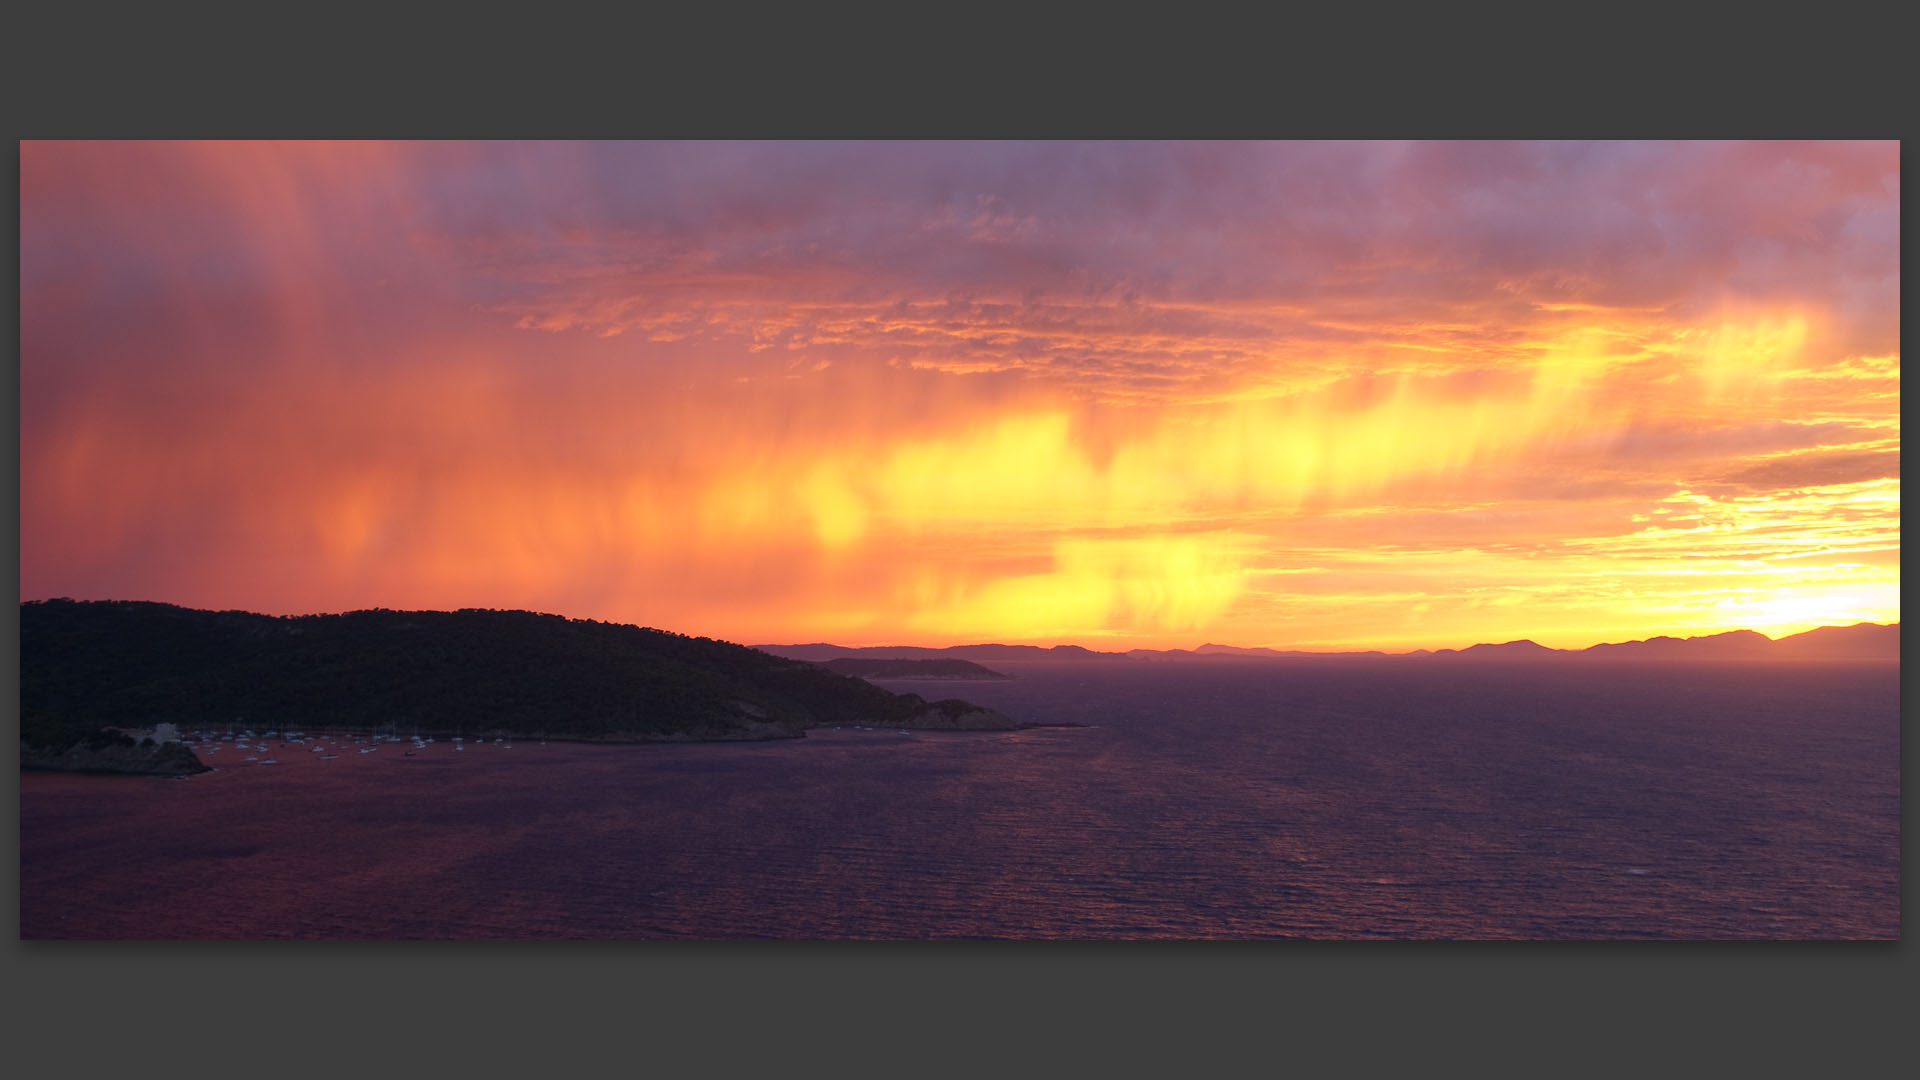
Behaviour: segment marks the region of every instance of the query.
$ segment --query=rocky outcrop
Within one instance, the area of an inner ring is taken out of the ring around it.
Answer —
[[[1000,712],[956,699],[919,704],[902,723],[886,725],[923,730],[1014,730],[1018,727],[1012,720]],[[915,695],[902,695],[910,699],[918,700]]]
[[[166,776],[184,776],[210,771],[210,767],[205,764],[187,747],[177,742],[154,743],[150,740],[135,743],[129,740],[93,745],[82,741],[62,750],[21,744],[21,768],[32,769]]]

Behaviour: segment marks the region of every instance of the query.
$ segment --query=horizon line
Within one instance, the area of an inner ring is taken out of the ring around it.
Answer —
[[[924,645],[895,642],[872,645],[847,645],[826,641],[780,643],[768,642],[748,646],[756,649],[822,647],[848,649],[919,649],[938,650],[983,647],[1028,647],[1040,649],[1075,648],[1098,654],[1122,656],[1137,652],[1202,654],[1198,650],[1209,648],[1286,655],[1325,656],[1367,655],[1402,656],[1466,651],[1474,648],[1531,645],[1550,652],[1579,653],[1605,646],[1618,646],[1661,640],[1684,641],[1709,639],[1736,634],[1754,634],[1772,643],[1820,630],[1847,629],[1863,626],[1894,628],[1901,626],[1900,619],[1883,622],[1861,620],[1851,623],[1822,624],[1775,637],[1749,627],[1687,635],[1662,633],[1616,641],[1599,641],[1585,647],[1560,647],[1541,645],[1529,636],[1501,641],[1481,641],[1459,646],[1420,647],[1398,650],[1375,648],[1336,648],[1318,649],[1272,646],[1241,646],[1209,641],[1196,646],[1174,647],[1136,646],[1119,650],[1097,648],[1070,641],[1044,645],[1026,641],[972,641],[947,645]]]
[[[1665,639],[1683,641],[1749,633],[1773,642],[1823,629],[1847,629],[1860,626],[1898,627],[1901,620],[1822,624],[1775,637],[1749,627],[1689,634],[1665,632],[1616,641],[1598,641],[1583,647],[1559,647],[1542,645],[1529,636],[1497,641],[1479,641],[1457,646],[1424,646],[1395,650],[1379,648],[1316,648],[1232,645],[1210,640],[1193,646],[1133,646],[1117,649],[1096,647],[1077,641],[1054,641],[1047,645],[1028,640],[981,640],[942,645],[915,644],[896,641],[871,645],[849,645],[825,640],[751,643],[747,639],[689,632],[627,620],[604,619],[523,608],[498,608],[475,606],[452,608],[418,608],[356,607],[335,612],[323,611],[282,614],[238,608],[198,608],[169,601],[110,598],[90,600],[61,596],[21,600],[22,605],[56,602],[87,603],[147,603],[211,612],[237,612],[273,618],[297,618],[381,611],[453,614],[463,611],[516,612],[581,621],[623,625],[731,643],[754,649],[824,647],[847,649],[917,649],[938,650],[987,646],[1033,648],[1043,650],[1066,648],[1117,656],[1138,652],[1198,654],[1198,650],[1209,648],[1314,656],[1370,655],[1399,656],[1465,651],[1482,646],[1532,645],[1551,652],[1577,653],[1608,645],[1621,645]]]

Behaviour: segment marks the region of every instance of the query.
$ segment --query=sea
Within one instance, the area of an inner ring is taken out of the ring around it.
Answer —
[[[971,700],[1040,727],[1004,733],[815,729],[802,739],[746,743],[609,745],[530,740],[371,741],[363,734],[275,731],[269,717],[201,728],[196,748],[215,771],[181,779],[40,772],[21,773],[20,934],[23,939],[1467,939],[1897,939],[1900,934],[1900,716],[1898,662],[1538,663],[1432,659],[1248,660],[1004,662],[1005,681],[883,681],[890,690]]]

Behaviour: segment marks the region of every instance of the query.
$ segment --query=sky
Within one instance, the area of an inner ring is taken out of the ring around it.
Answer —
[[[1899,148],[1897,143],[824,143],[24,143],[20,145],[21,593],[294,614],[362,609],[522,608],[753,643],[1076,643],[1100,649],[1242,646],[1403,651],[1529,638],[1554,648],[1746,628],[1772,635],[1899,616]]]

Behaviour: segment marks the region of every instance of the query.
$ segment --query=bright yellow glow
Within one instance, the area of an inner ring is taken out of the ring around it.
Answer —
[[[863,507],[846,484],[836,477],[833,470],[821,466],[810,473],[802,489],[804,498],[813,518],[815,532],[821,544],[828,549],[843,549],[858,541],[866,530],[866,515]],[[750,502],[765,502],[768,496],[749,496]]]
[[[1025,640],[1086,633],[1087,626],[1110,632],[1169,630],[1191,632],[1206,627],[1240,596],[1246,576],[1240,546],[1247,539],[1227,533],[1065,540],[1055,542],[1051,568],[1045,572],[992,579],[975,588],[960,587],[945,604],[920,604],[914,628],[943,636],[998,635]],[[918,599],[929,599],[924,582]]]
[[[1722,626],[1753,628],[1772,637],[1787,636],[1823,626],[1876,621],[1891,603],[1897,611],[1898,588],[1881,583],[1861,582],[1857,592],[1826,592],[1818,585],[1809,588],[1779,587],[1750,597],[1734,594],[1715,605],[1724,612]]]
[[[1724,395],[1730,392],[1767,387],[1769,378],[1792,366],[1809,338],[1809,320],[1798,310],[1762,314],[1744,321],[1725,322],[1704,337],[1701,349],[1700,375],[1711,395]]]

